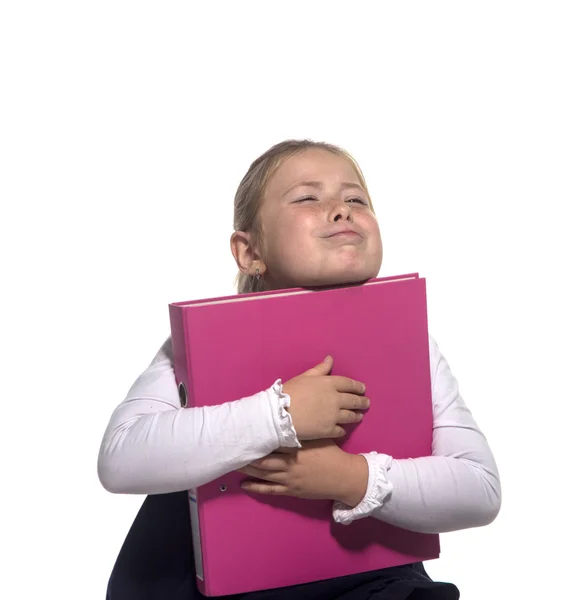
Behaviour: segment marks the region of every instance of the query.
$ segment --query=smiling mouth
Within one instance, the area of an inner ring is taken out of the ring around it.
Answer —
[[[341,232],[331,235],[332,238],[345,236],[348,237],[360,237],[358,233],[351,231],[343,231],[345,232]]]

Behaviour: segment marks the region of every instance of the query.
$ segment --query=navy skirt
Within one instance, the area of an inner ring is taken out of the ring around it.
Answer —
[[[171,494],[147,496],[132,526],[116,561],[107,589],[107,600],[202,600],[206,598],[198,590],[196,585],[187,491]],[[297,586],[230,596],[221,596],[225,600],[456,600],[461,596],[454,584],[433,582],[420,562],[413,564]]]

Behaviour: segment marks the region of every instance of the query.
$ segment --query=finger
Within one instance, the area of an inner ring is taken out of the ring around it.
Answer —
[[[333,359],[331,356],[327,356],[324,361],[320,363],[314,367],[304,372],[303,375],[314,376],[318,376],[327,375],[331,371],[333,364]]]
[[[337,425],[338,426],[335,426],[329,437],[330,438],[332,439],[341,438],[345,436],[346,432],[343,428]]]
[[[254,478],[275,483],[281,483],[285,476],[285,474],[278,471],[270,471],[258,468],[249,465],[239,470],[242,473]]]
[[[241,484],[242,489],[248,492],[259,494],[268,495],[289,495],[286,486],[278,484],[265,483],[261,482],[246,481]]]
[[[288,460],[284,458],[284,455],[279,455],[279,457],[273,456],[272,455],[267,457],[253,461],[250,466],[268,471],[286,471],[288,467]]]
[[[354,394],[342,393],[339,402],[339,406],[341,409],[352,410],[367,410],[370,405],[370,401],[368,397],[358,395]]]
[[[363,418],[363,414],[360,412],[356,412],[351,410],[347,410],[341,409],[338,416],[337,423],[340,424],[344,424],[357,423],[361,422]]]
[[[332,376],[331,378],[336,390],[339,392],[361,395],[365,393],[365,384],[361,382],[345,377],[339,376]]]

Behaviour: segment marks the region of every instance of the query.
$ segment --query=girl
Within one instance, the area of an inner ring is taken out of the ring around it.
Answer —
[[[342,424],[364,419],[364,409],[374,400],[365,398],[363,383],[331,375],[332,357],[288,381],[248,397],[218,406],[181,409],[173,368],[171,338],[166,341],[113,414],[100,448],[98,471],[103,486],[111,492],[149,494],[132,527],[116,563],[108,586],[108,600],[190,600],[202,598],[196,587],[186,490],[202,485],[236,469],[250,476],[244,486],[248,493],[333,499],[333,519],[344,524],[360,518],[375,518],[413,531],[439,533],[490,524],[499,512],[501,495],[497,468],[489,446],[459,394],[457,383],[435,342],[430,337],[430,357],[434,417],[432,457],[398,460],[372,451],[361,456],[345,453],[332,441],[343,434]],[[378,275],[382,260],[382,239],[364,178],[354,158],[336,146],[308,141],[281,142],[253,162],[236,192],[231,250],[239,268],[238,293],[363,282]],[[457,599],[460,595],[453,584],[433,582],[420,563],[327,581],[243,595],[244,600],[289,599],[341,600],[422,598]],[[346,307],[345,318],[358,318]]]

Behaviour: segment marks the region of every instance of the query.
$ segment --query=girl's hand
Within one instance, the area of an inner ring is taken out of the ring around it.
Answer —
[[[260,494],[291,496],[302,498],[336,500],[353,507],[360,503],[366,493],[368,480],[368,468],[366,459],[362,456],[350,454],[341,450],[332,440],[318,440],[304,443],[301,449],[282,449],[252,463],[239,471],[260,481],[245,480],[241,486],[248,492]]]
[[[299,440],[308,440],[328,438],[338,438],[345,435],[345,430],[339,425],[360,422],[364,416],[359,411],[369,408],[369,399],[363,396],[365,389],[364,384],[346,377],[334,376],[329,375],[333,364],[333,358],[327,357],[322,363],[283,384],[283,392],[288,394],[291,398],[290,407],[287,409],[291,416]]]

